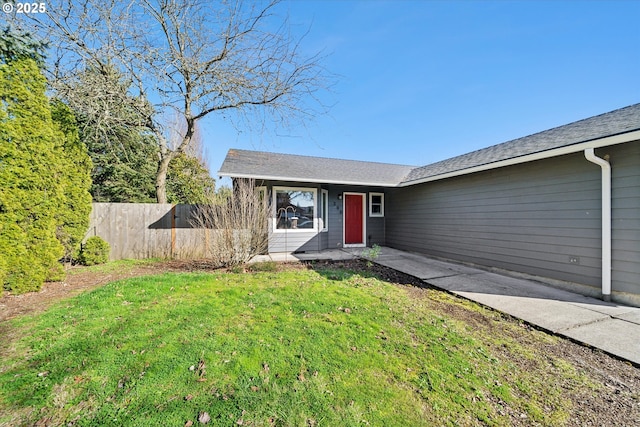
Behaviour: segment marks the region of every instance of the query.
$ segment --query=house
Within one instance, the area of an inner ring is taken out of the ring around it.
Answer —
[[[640,103],[631,106],[421,167],[230,149],[219,172],[220,176],[255,179],[273,203],[269,252],[317,251],[329,248],[383,245],[403,250],[540,277],[585,294],[640,305]]]

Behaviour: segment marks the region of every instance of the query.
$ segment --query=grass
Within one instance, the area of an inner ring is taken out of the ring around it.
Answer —
[[[562,425],[572,408],[559,385],[544,378],[562,376],[583,387],[586,382],[564,363],[549,364],[546,372],[521,371],[511,360],[520,357],[535,360],[541,358],[534,346],[523,348],[507,336],[496,337],[451,320],[434,309],[435,304],[448,304],[456,309],[481,310],[438,293],[424,300],[409,296],[406,289],[344,270],[321,269],[273,272],[167,274],[115,282],[63,302],[37,316],[14,319],[10,325],[21,330],[22,339],[0,345],[0,425],[32,425],[39,421],[53,425],[102,426],[183,425],[210,417],[208,425],[303,426],[510,425],[513,413],[542,425]]]

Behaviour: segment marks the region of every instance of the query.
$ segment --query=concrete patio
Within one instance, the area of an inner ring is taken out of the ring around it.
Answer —
[[[508,314],[543,329],[599,349],[616,357],[627,360],[640,367],[640,308],[632,307],[604,301],[559,289],[534,280],[497,273],[452,262],[448,262],[390,248],[382,247],[374,262],[416,277],[428,284]],[[254,262],[271,260],[281,262],[320,260],[343,260],[361,257],[365,248],[352,248],[300,254],[280,253],[255,257]]]

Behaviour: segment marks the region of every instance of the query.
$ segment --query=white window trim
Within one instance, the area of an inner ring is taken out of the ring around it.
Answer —
[[[309,232],[318,233],[318,225],[319,221],[317,212],[318,206],[317,188],[278,186],[274,186],[272,190],[273,214],[273,232],[276,233],[311,233]],[[277,192],[280,191],[308,191],[313,193],[314,211],[313,228],[295,229],[278,229],[277,226],[278,215],[277,210]]]
[[[384,206],[385,202],[384,197],[384,193],[374,192],[370,192],[369,195],[369,216],[372,217],[384,217]],[[372,208],[373,206],[373,201],[372,203],[373,196],[381,196],[381,212],[379,213],[374,213]]]
[[[329,197],[328,190],[322,189],[321,192],[321,200],[322,204],[321,209],[322,216],[321,231],[324,232],[328,232],[329,218],[328,220],[329,212],[329,206],[328,208],[329,201]]]

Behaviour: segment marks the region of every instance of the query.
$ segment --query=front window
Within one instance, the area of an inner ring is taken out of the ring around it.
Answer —
[[[316,204],[316,190],[305,188],[277,188],[276,186],[274,193],[275,200],[276,230],[315,230]]]

